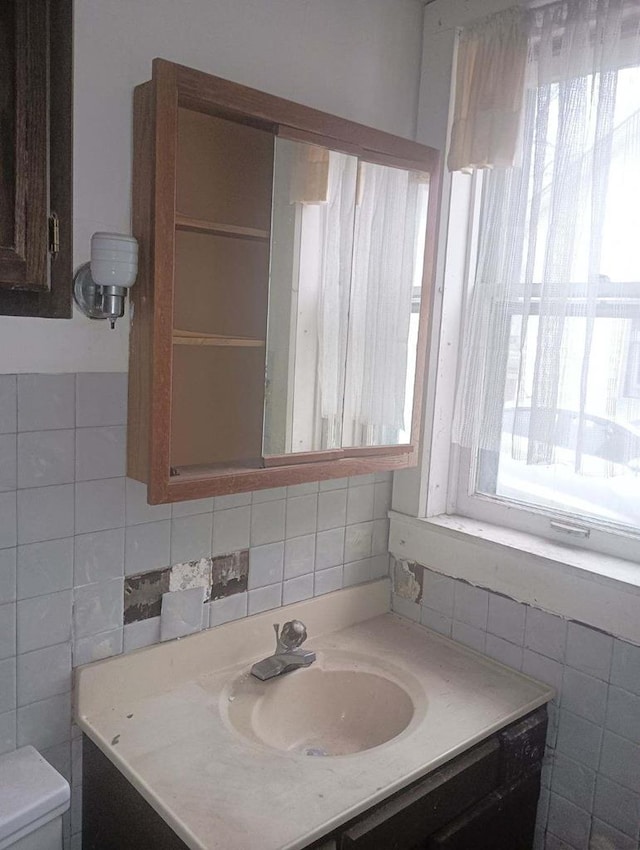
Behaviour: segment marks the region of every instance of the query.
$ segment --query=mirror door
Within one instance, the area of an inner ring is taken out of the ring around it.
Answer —
[[[263,447],[265,456],[341,449],[343,411],[358,161],[356,157],[315,146],[277,138],[275,155],[267,343],[265,413]]]
[[[269,456],[332,451],[342,454],[350,448],[410,445],[428,197],[428,179],[426,174],[364,160],[356,156],[292,140],[276,138],[272,213],[263,451],[267,464]]]
[[[342,448],[410,444],[411,428],[425,244],[428,197],[428,176],[420,173],[360,160],[354,234],[342,432]]]

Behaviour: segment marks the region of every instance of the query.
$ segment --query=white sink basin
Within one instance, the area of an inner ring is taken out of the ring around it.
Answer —
[[[223,712],[231,726],[244,737],[276,749],[311,756],[335,756],[356,753],[378,746],[398,736],[413,720],[415,709],[414,702],[407,690],[383,672],[370,669],[326,668],[317,662],[310,667],[294,671],[263,682],[246,673],[236,679],[223,697]]]

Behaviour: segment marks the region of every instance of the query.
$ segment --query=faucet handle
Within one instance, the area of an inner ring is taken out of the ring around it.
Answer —
[[[293,620],[284,624],[280,633],[278,640],[279,644],[284,648],[288,650],[297,648],[303,644],[307,638],[307,633],[306,626],[300,620]]]

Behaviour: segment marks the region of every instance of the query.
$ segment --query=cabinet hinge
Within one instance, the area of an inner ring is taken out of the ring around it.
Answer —
[[[52,255],[56,255],[60,249],[60,224],[59,219],[56,213],[52,213],[49,217],[49,251]]]

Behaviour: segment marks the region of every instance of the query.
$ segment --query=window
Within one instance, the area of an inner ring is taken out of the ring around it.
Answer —
[[[473,177],[482,200],[473,222],[479,242],[466,313],[454,437],[457,445],[454,496],[448,511],[549,536],[571,535],[571,542],[630,558],[640,551],[640,255],[637,249],[640,215],[640,51],[637,29],[616,21],[597,21],[610,51],[599,67],[586,58],[593,44],[592,25],[574,28],[566,44],[555,20],[553,46],[544,58],[544,31],[534,45],[538,52],[535,79],[525,95],[522,157],[512,169],[498,169]]]

